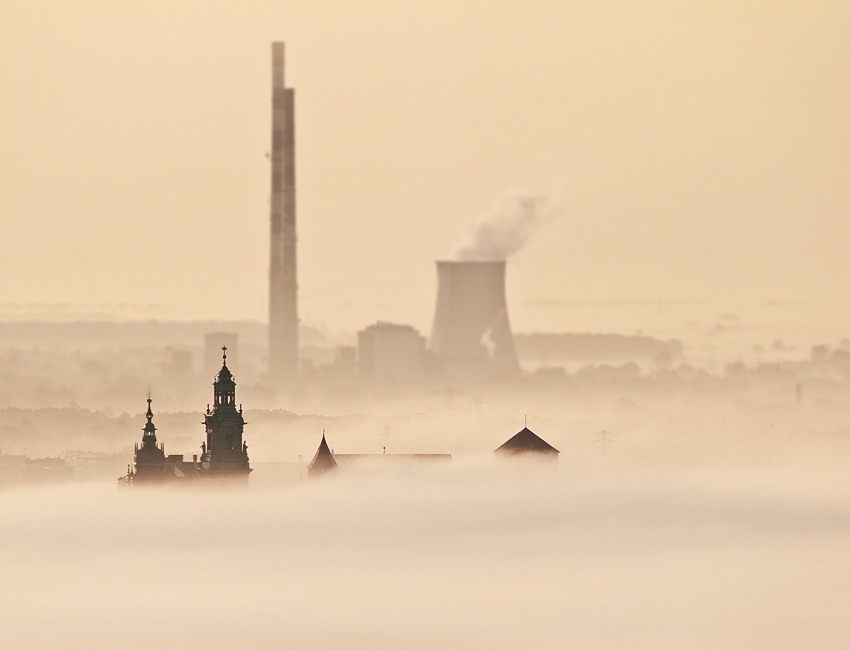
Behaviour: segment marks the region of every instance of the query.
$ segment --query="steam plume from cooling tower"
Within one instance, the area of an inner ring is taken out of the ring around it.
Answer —
[[[486,261],[505,260],[522,248],[539,225],[557,215],[559,211],[550,196],[523,191],[517,191],[506,194],[497,199],[489,211],[478,217],[467,222],[464,227],[465,232],[461,242],[454,252],[454,259],[461,261]]]

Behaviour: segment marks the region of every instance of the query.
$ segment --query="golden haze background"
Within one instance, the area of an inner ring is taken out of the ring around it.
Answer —
[[[509,302],[516,331],[559,329],[576,323],[558,301],[690,301],[711,304],[710,312],[777,301],[809,301],[845,324],[850,311],[842,280],[848,273],[848,148],[850,6],[841,2],[428,2],[160,2],[5,2],[0,31],[0,134],[0,282],[6,303],[135,305],[151,318],[266,318],[270,105],[270,41],[286,41],[288,85],[296,87],[300,296],[303,321],[352,330],[380,318],[411,323],[427,332],[433,308],[435,260],[451,252],[460,222],[485,211],[497,196],[516,187],[554,194],[564,215],[546,226],[509,265]]]

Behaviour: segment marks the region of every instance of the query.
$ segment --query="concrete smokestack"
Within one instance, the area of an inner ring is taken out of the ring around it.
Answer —
[[[295,382],[298,372],[298,324],[297,301],[296,252],[295,148],[294,127],[294,90],[284,86],[284,44],[276,41],[272,46],[272,136],[271,159],[271,235],[269,321],[269,355],[270,373],[274,380],[285,383]]]
[[[445,360],[448,368],[472,370],[486,366],[491,373],[506,375],[518,373],[520,368],[507,313],[505,287],[505,261],[437,261],[438,296],[429,349]]]

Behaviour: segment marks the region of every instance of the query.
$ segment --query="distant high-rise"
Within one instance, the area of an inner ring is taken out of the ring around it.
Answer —
[[[295,149],[294,126],[294,89],[284,87],[284,44],[276,41],[272,46],[272,116],[271,179],[271,234],[269,318],[269,369],[274,381],[291,384],[297,377],[298,369],[298,329],[296,259]]]
[[[360,376],[369,381],[387,381],[392,382],[417,380],[422,378],[424,367],[425,340],[413,326],[378,322],[358,332],[358,355]]]

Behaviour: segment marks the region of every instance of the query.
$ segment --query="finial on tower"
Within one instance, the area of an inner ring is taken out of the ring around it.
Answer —
[[[225,345],[223,345],[221,349],[222,349],[223,355],[223,365],[226,365],[226,358],[227,346]]]

